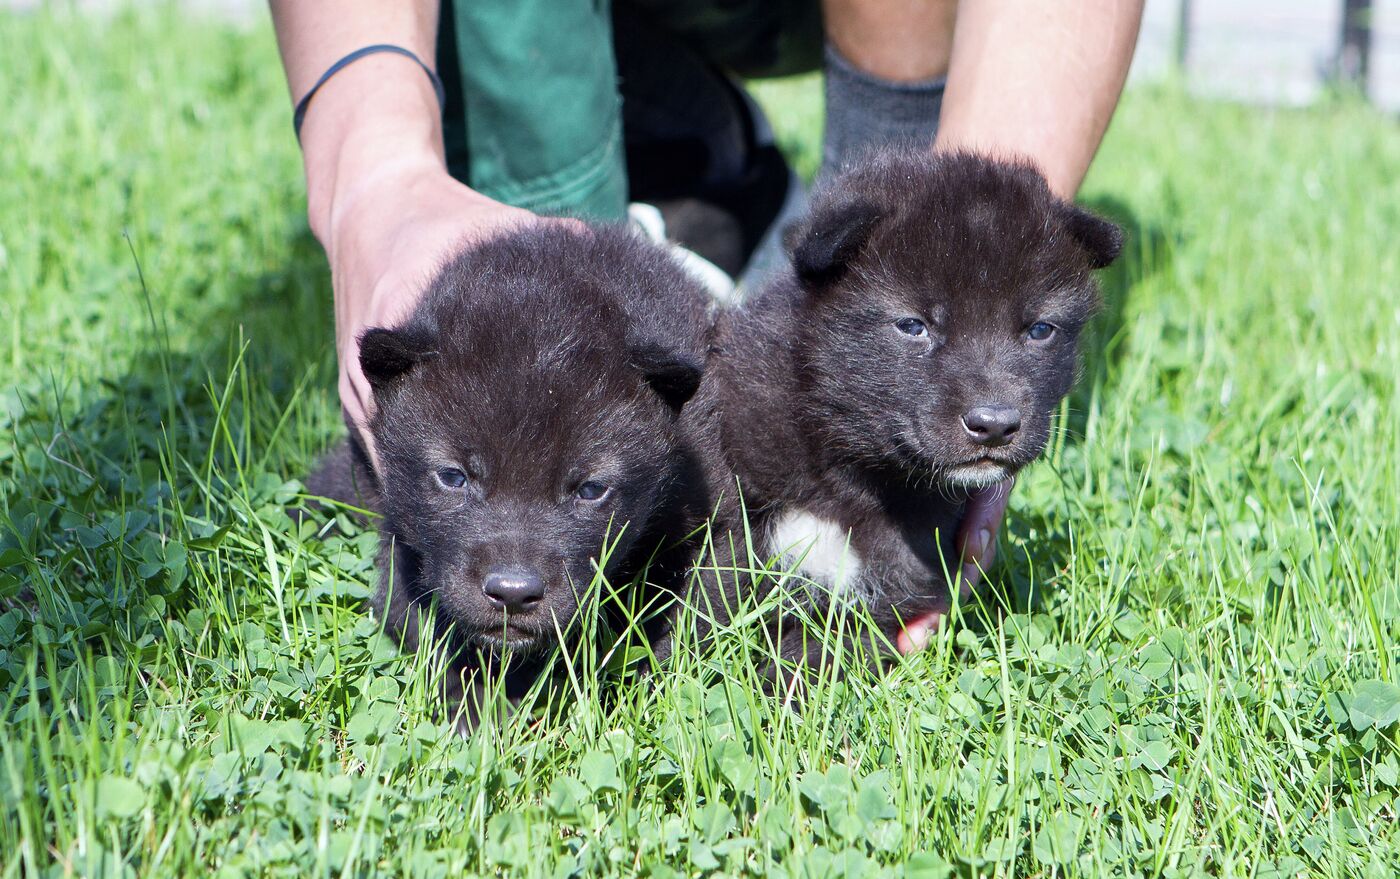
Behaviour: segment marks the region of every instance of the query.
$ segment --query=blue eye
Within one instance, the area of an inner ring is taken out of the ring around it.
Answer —
[[[584,501],[598,501],[604,498],[610,491],[609,487],[601,483],[593,481],[589,481],[581,484],[576,491],[577,498]]]
[[[435,473],[440,484],[447,488],[456,489],[461,488],[467,483],[467,476],[463,471],[455,468],[445,468],[440,470]]]
[[[1045,341],[1055,334],[1056,328],[1051,324],[1042,321],[1032,324],[1027,331],[1027,337],[1033,341]]]
[[[916,318],[909,317],[896,321],[895,325],[901,332],[914,337],[921,337],[927,335],[927,328],[924,322]]]

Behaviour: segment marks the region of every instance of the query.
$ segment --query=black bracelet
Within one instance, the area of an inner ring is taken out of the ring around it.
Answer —
[[[301,128],[311,99],[316,93],[331,77],[350,64],[359,59],[372,54],[385,52],[402,55],[411,59],[421,67],[431,81],[438,99],[440,107],[445,107],[446,98],[443,84],[439,76],[411,51],[400,46],[389,44],[374,44],[354,51],[341,58],[327,69],[295,107],[293,119],[294,131],[299,142]]]

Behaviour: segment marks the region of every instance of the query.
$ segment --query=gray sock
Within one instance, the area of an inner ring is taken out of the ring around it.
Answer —
[[[817,177],[821,180],[872,147],[892,143],[918,143],[931,145],[936,134],[946,78],[942,77],[918,82],[899,82],[887,80],[859,70],[828,43],[824,52],[825,119],[822,166]]]

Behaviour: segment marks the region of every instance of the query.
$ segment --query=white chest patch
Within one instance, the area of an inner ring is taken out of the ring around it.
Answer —
[[[861,561],[850,545],[849,533],[837,523],[795,508],[785,512],[776,519],[770,528],[768,542],[771,552],[781,558],[785,567],[824,586],[834,594],[854,598],[850,593],[861,572]]]

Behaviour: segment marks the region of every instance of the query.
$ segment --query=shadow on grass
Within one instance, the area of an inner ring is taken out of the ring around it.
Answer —
[[[221,282],[220,301],[209,303],[186,297],[167,306],[162,291],[131,287],[129,307],[153,314],[154,325],[129,353],[116,344],[111,361],[125,366],[118,374],[83,376],[75,383],[45,375],[30,376],[11,394],[13,454],[0,462],[0,615],[14,607],[68,649],[145,651],[168,619],[193,605],[191,563],[235,517],[226,500],[235,492],[250,499],[274,494],[287,478],[298,477],[328,437],[325,427],[337,421],[324,404],[305,405],[333,387],[331,287],[323,253],[308,232],[288,242],[281,269],[242,276],[235,265]]]
[[[1078,445],[1084,440],[1092,399],[1114,385],[1117,367],[1125,352],[1128,304],[1141,285],[1165,270],[1182,238],[1171,231],[1142,221],[1126,203],[1109,195],[1085,202],[1086,207],[1115,221],[1125,232],[1125,244],[1118,261],[1098,275],[1104,307],[1085,333],[1081,346],[1082,374],[1070,396],[1068,416],[1061,424],[1066,445]],[[1071,533],[1070,511],[1063,503],[1022,509],[1005,521],[1001,555],[980,595],[993,613],[1039,611],[1051,596],[1044,587],[1049,574],[1066,569],[1074,555]],[[977,628],[981,626],[968,615],[969,625]]]
[[[1098,274],[1103,301],[1102,311],[1089,327],[1081,344],[1084,371],[1071,396],[1070,417],[1064,426],[1070,441],[1078,442],[1084,435],[1091,396],[1111,384],[1114,369],[1124,353],[1127,305],[1135,289],[1164,270],[1180,240],[1178,236],[1158,226],[1143,223],[1127,204],[1110,195],[1086,202],[1086,206],[1118,223],[1125,233],[1124,249],[1114,264]]]

